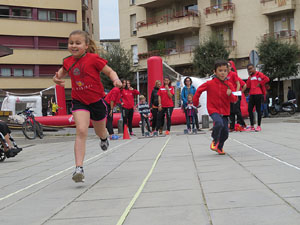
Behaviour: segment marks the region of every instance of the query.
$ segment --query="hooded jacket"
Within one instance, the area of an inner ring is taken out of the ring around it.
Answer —
[[[207,91],[207,108],[209,115],[214,114],[212,113],[217,113],[224,116],[229,116],[230,114],[230,104],[231,102],[235,102],[237,101],[237,97],[232,94],[232,92],[230,96],[227,95],[227,91],[228,87],[230,88],[233,93],[235,90],[233,86],[228,80],[222,81],[217,78],[215,78],[203,84],[199,87],[198,88],[193,98],[193,102],[194,106],[198,106],[199,104],[199,98],[201,94],[205,91]]]

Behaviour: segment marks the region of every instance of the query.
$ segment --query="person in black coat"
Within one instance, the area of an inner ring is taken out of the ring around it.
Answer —
[[[154,89],[153,89],[151,94],[150,105],[152,116],[152,132],[156,131],[156,127],[158,122],[158,97],[157,93],[159,89],[161,86],[161,82],[160,80],[156,80]]]

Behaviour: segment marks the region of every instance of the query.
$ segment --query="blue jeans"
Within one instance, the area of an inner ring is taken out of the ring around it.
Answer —
[[[212,134],[212,137],[215,143],[219,143],[218,148],[218,149],[222,150],[223,147],[225,142],[228,138],[228,117],[224,116],[221,116],[221,115],[217,113],[214,113],[210,115],[214,123]]]

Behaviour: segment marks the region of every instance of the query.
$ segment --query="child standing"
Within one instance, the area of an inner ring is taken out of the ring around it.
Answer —
[[[146,121],[146,123],[148,132],[150,132],[150,124],[149,120],[150,110],[149,106],[144,95],[140,95],[139,99],[140,101],[138,107],[139,112],[141,117],[142,124],[141,126],[142,136],[144,136],[144,127]]]
[[[187,98],[187,103],[185,104],[187,104],[185,108],[186,112],[187,124],[187,128],[190,134],[192,132],[191,127],[191,122],[192,124],[192,128],[194,131],[195,127],[195,118],[197,110],[197,109],[193,104],[193,94],[189,94]]]
[[[221,155],[224,155],[225,153],[223,149],[224,144],[228,137],[228,117],[230,114],[230,102],[237,102],[237,97],[232,94],[233,91],[235,91],[233,85],[225,79],[228,73],[228,66],[227,61],[223,60],[218,60],[215,64],[214,73],[216,77],[209,81],[201,85],[197,90],[193,98],[193,102],[196,107],[199,103],[199,98],[203,91],[207,91],[207,109],[210,116],[213,120],[214,124],[213,128],[212,135],[213,140],[210,146],[211,150],[216,151]]]
[[[116,73],[107,64],[107,60],[100,58],[96,53],[96,44],[89,38],[87,32],[76,30],[69,35],[68,45],[68,49],[71,55],[63,60],[63,67],[57,72],[53,78],[54,82],[59,85],[64,86],[65,82],[62,78],[69,74],[71,78],[72,88],[72,112],[76,126],[76,138],[74,147],[76,168],[72,178],[75,182],[84,182],[83,162],[86,149],[86,140],[88,133],[88,128],[91,120],[96,134],[100,139],[100,146],[103,151],[107,150],[109,145],[107,138],[106,123],[105,119],[107,114],[107,107],[103,99],[105,95],[104,89],[99,75],[101,71],[110,78],[114,86],[121,87],[122,85]]]

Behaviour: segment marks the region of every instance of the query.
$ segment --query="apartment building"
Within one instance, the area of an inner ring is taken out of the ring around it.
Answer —
[[[193,53],[193,49],[203,40],[208,37],[213,33],[223,39],[224,43],[231,52],[229,57],[236,59],[238,69],[240,69],[239,75],[247,77],[247,73],[244,69],[249,62],[249,54],[251,50],[255,50],[257,44],[261,39],[269,36],[273,36],[281,40],[300,43],[298,35],[300,31],[300,0],[190,0],[119,0],[120,28],[120,33],[121,45],[128,49],[132,49],[134,65],[138,65],[139,71],[146,71],[147,65],[147,58],[154,55],[161,55],[165,61],[183,75],[193,75],[192,63]],[[290,85],[292,81],[287,81],[285,85]]]
[[[56,71],[61,67],[63,58],[69,55],[67,49],[68,35],[74,30],[86,30],[99,44],[99,5],[98,0],[53,0],[49,1],[31,0],[0,0],[0,45],[13,50],[13,54],[0,58],[0,89],[11,92],[18,93],[23,93],[38,92],[53,85],[52,78]],[[67,77],[66,88],[66,97],[70,99],[71,83]],[[1,91],[0,96],[3,99],[5,92]]]

